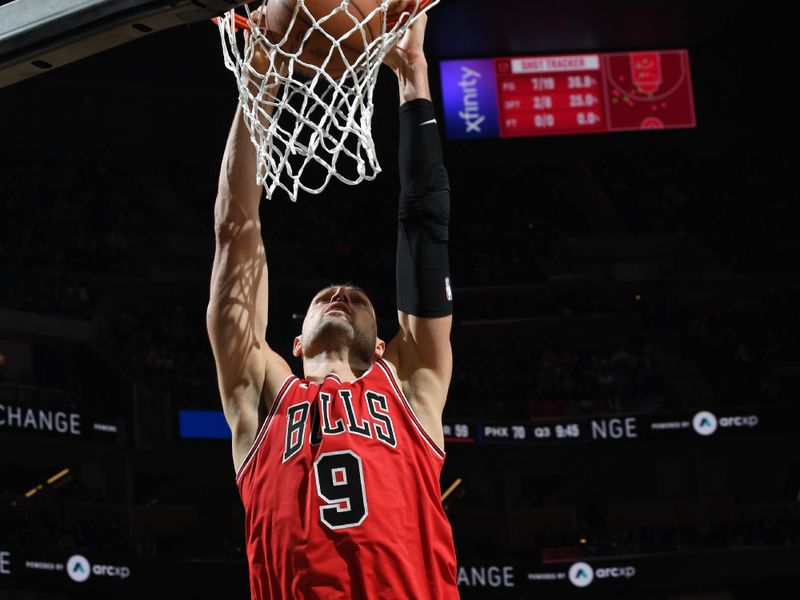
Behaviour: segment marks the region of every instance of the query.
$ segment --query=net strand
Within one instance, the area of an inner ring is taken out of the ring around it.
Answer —
[[[223,51],[224,65],[236,76],[241,110],[257,155],[257,185],[263,186],[269,199],[280,188],[295,202],[301,190],[311,194],[320,194],[333,179],[349,185],[373,180],[381,171],[371,130],[374,111],[373,94],[380,67],[386,54],[401,38],[417,18],[436,4],[436,0],[422,7],[419,0],[391,26],[387,23],[390,0],[376,0],[376,7],[361,19],[349,11],[349,0],[344,0],[329,13],[317,19],[305,4],[315,0],[297,0],[285,32],[279,41],[272,42],[265,31],[257,25],[253,10],[245,5],[250,31],[239,39],[234,11],[230,11],[217,20]],[[303,60],[303,53],[312,35],[324,36],[330,47],[318,66]],[[325,24],[342,12],[354,23],[351,28],[336,38],[325,29]],[[342,47],[344,40],[352,46],[357,38],[364,48],[351,63]],[[268,59],[266,71],[262,74],[252,65],[258,51]],[[380,34],[371,39],[366,30],[377,16],[380,23]],[[310,24],[300,35],[293,32],[302,14],[301,22]],[[341,62],[341,74],[331,75],[331,62]],[[265,14],[267,0],[262,1],[258,14]]]

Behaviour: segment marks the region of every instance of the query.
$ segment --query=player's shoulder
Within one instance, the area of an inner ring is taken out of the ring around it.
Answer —
[[[273,403],[288,383],[298,378],[292,371],[287,361],[267,344],[265,344],[262,353],[264,364],[264,382],[262,390],[262,398],[267,409],[271,409]]]
[[[385,356],[376,360],[373,364],[370,370],[370,376],[373,381],[379,381],[392,388],[398,393],[404,393],[397,366]]]
[[[398,370],[393,361],[384,356],[375,361],[373,364],[373,370],[378,369],[388,373],[397,378],[398,374]]]

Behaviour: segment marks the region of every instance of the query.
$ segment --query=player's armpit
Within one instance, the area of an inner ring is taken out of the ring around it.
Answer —
[[[237,472],[254,442],[261,426],[278,394],[279,389],[290,373],[290,368],[283,359],[264,343],[258,354],[262,355],[262,360],[258,360],[259,365],[264,365],[262,370],[254,364],[251,373],[260,370],[264,375],[261,385],[253,385],[247,376],[241,379],[241,384],[226,393],[220,384],[220,391],[224,415],[232,434],[232,449],[234,469]]]
[[[399,311],[400,329],[397,334],[387,345],[384,357],[396,366],[398,377],[412,402],[423,404],[440,415],[444,408],[452,375],[453,359],[450,341],[450,333],[452,326],[452,316],[433,318],[422,318]]]

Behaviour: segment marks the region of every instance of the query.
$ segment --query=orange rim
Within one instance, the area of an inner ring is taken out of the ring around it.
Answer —
[[[234,23],[235,21],[235,31],[242,29],[250,30],[249,20],[244,16],[235,13]],[[218,24],[219,18],[216,17],[211,19],[212,23]]]

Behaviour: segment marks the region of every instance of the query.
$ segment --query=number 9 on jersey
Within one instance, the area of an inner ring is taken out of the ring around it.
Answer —
[[[323,523],[331,529],[339,529],[361,525],[368,513],[361,458],[349,449],[321,454],[315,462],[314,467],[318,496],[326,503],[320,509],[320,517]]]

